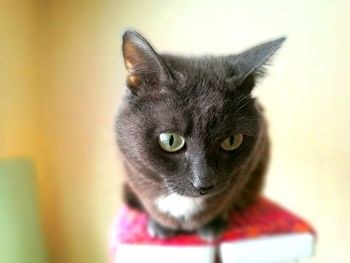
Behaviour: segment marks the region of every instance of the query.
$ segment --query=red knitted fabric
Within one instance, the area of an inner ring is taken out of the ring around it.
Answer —
[[[216,243],[224,241],[232,241],[259,237],[264,236],[292,233],[310,233],[315,234],[313,228],[305,221],[273,202],[265,198],[260,198],[256,204],[239,213],[233,213],[230,217],[230,227]],[[116,248],[118,243],[135,244],[154,244],[168,246],[205,245],[212,244],[202,240],[195,234],[181,234],[165,240],[153,238],[147,234],[147,223],[148,217],[145,213],[124,206],[121,210],[118,218],[113,226],[112,232],[111,243],[112,254],[116,253]]]

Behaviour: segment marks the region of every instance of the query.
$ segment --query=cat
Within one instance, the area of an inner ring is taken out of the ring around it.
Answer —
[[[122,52],[127,73],[126,80],[127,89],[119,108],[116,119],[116,140],[123,158],[126,174],[126,181],[124,187],[124,200],[132,207],[145,210],[149,214],[148,231],[154,237],[167,238],[181,232],[195,232],[204,240],[216,240],[227,227],[228,213],[235,209],[243,209],[254,202],[261,192],[269,159],[269,141],[266,122],[262,108],[251,94],[256,82],[265,74],[264,66],[285,41],[284,37],[256,46],[236,55],[220,56],[185,57],[157,53],[146,39],[136,31],[126,31],[123,36]]]

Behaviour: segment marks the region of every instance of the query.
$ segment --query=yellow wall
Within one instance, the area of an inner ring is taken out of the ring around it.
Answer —
[[[1,22],[0,27],[1,40],[0,45],[0,97],[1,101],[0,106],[0,136],[1,140],[0,147],[0,157],[9,157],[19,155],[31,155],[37,153],[37,124],[36,120],[37,112],[37,90],[36,85],[37,81],[36,76],[35,54],[36,44],[35,36],[36,32],[36,16],[32,1],[23,1],[22,5],[9,2],[1,6],[0,11]]]
[[[256,1],[187,1],[80,1],[28,1],[4,5],[0,10],[2,40],[0,66],[0,134],[0,157],[31,154],[37,159],[43,214],[50,249],[55,262],[105,262],[107,257],[106,248],[108,226],[120,202],[119,190],[122,172],[114,141],[113,120],[117,104],[124,86],[124,72],[120,49],[122,31],[129,27],[138,29],[148,37],[158,50],[190,54],[234,52],[258,42],[285,34],[288,40],[276,58],[268,76],[260,85],[256,93],[264,104],[270,120],[273,143],[273,155],[266,194],[303,215],[315,224],[320,236],[317,256],[308,262],[345,262],[349,255],[346,247],[350,244],[349,177],[350,165],[348,161],[350,141],[350,111],[347,107],[350,96],[350,78],[347,72],[350,67],[350,30],[350,5],[348,1]]]

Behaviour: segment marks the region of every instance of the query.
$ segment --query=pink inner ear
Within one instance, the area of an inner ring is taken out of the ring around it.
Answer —
[[[133,70],[133,66],[131,62],[130,61],[126,59],[125,62],[126,67],[128,71],[132,71]]]
[[[128,85],[133,86],[137,85],[138,78],[137,77],[134,73],[134,68],[132,63],[127,59],[125,59],[125,63],[127,71],[127,81]]]

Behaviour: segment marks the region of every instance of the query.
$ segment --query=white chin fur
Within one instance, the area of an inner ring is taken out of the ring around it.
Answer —
[[[172,193],[167,195],[163,195],[156,199],[155,203],[160,212],[166,213],[174,217],[179,219],[184,217],[184,219],[189,218],[194,215],[201,211],[203,207],[203,198],[199,197],[189,197],[180,195],[175,193]]]

